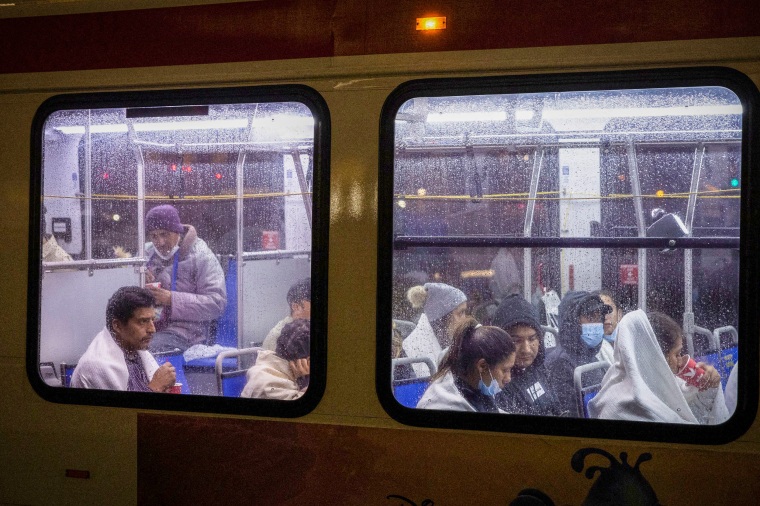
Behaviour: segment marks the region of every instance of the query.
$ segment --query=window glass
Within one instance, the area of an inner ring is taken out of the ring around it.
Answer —
[[[319,300],[324,271],[314,276],[312,239],[320,230],[322,208],[313,203],[326,168],[322,147],[315,144],[315,133],[326,135],[326,108],[317,94],[300,88],[265,92],[257,90],[207,91],[205,101],[177,104],[177,97],[102,95],[54,99],[39,110],[41,274],[39,312],[39,340],[34,342],[45,383],[68,393],[49,394],[58,398],[85,399],[79,391],[139,392],[169,394],[149,397],[148,407],[182,406],[190,396],[298,401],[324,378],[323,345],[311,342],[311,325],[323,325],[324,315],[318,306],[311,312],[311,299]],[[108,107],[78,107],[89,101]],[[183,100],[192,100],[193,92],[186,92]],[[277,413],[277,403],[265,413]]]
[[[392,241],[392,256],[381,255],[381,293],[385,257],[393,269],[387,279],[393,295],[386,313],[392,322],[378,322],[379,343],[390,343],[387,385],[395,403],[390,410],[406,421],[440,424],[428,410],[451,412],[472,411],[503,416],[502,421],[468,422],[464,426],[533,432],[523,415],[579,420],[591,418],[637,422],[720,424],[732,418],[734,406],[726,407],[725,396],[735,396],[735,385],[725,386],[747,338],[740,340],[739,288],[743,137],[746,104],[727,86],[643,86],[575,91],[584,84],[557,81],[557,91],[527,94],[508,91],[525,88],[519,80],[482,82],[432,82],[399,90],[387,106],[389,155],[381,159],[381,204],[392,208],[392,237],[381,232],[381,241]],[[383,200],[383,170],[393,170],[392,189]]]

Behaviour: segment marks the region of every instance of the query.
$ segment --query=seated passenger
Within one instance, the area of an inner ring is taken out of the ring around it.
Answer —
[[[310,278],[305,278],[292,285],[288,291],[286,298],[288,304],[290,308],[290,314],[278,322],[269,332],[263,342],[262,348],[266,350],[275,351],[278,339],[285,325],[297,319],[310,319],[311,299],[311,289]]]
[[[549,384],[558,399],[562,412],[567,412],[568,416],[582,417],[577,404],[574,383],[574,372],[576,367],[597,361],[596,355],[600,351],[604,331],[603,324],[604,318],[611,308],[603,303],[599,297],[583,291],[573,291],[566,294],[560,303],[558,310],[559,322],[558,344],[547,365]],[[594,383],[600,382],[604,373],[600,369],[585,376]]]
[[[269,399],[292,400],[299,398],[304,394],[309,385],[310,365],[310,321],[305,319],[298,319],[285,325],[277,342],[277,347],[275,351],[263,350],[258,354],[255,365],[250,368],[246,374],[247,382],[240,397]]]
[[[415,328],[402,344],[402,349],[407,357],[429,357],[436,365],[441,362],[443,351],[451,344],[454,327],[466,317],[466,295],[460,290],[444,283],[426,283],[425,285],[412,287],[407,293],[407,297],[414,308],[423,308],[423,312]],[[430,375],[427,366],[420,364],[412,364],[418,377]]]
[[[149,349],[154,352],[170,350],[177,348],[183,351],[195,344],[206,344],[210,336],[212,322],[220,317],[226,304],[226,293],[224,273],[216,257],[203,240],[199,238],[193,225],[181,225],[178,212],[172,205],[162,205],[153,208],[146,214],[145,225],[146,233],[151,242],[146,244],[145,254],[148,259],[146,279],[149,283],[160,283],[160,286],[148,286],[161,310],[160,318],[156,324],[157,331]]]
[[[599,393],[589,402],[588,409],[591,417],[596,418],[674,423],[719,424],[729,418],[721,386],[720,376],[714,368],[703,362],[696,365],[704,370],[695,387],[676,375],[684,366],[688,356],[681,356],[683,345],[683,334],[679,325],[669,317],[661,313],[652,312],[647,314],[640,310],[625,315],[620,323],[615,353],[615,361],[605,376]]]
[[[544,365],[545,353],[543,334],[538,315],[534,307],[520,295],[511,295],[503,299],[494,316],[493,323],[507,332],[510,336],[516,348],[515,364],[511,372],[511,381],[496,398],[497,403],[505,412],[533,415],[560,415],[562,411],[556,397],[549,386],[546,369]]]
[[[479,325],[474,318],[467,318],[456,327],[453,342],[438,372],[433,376],[432,381],[417,405],[417,409],[432,409],[499,413],[495,397],[510,381],[511,370],[515,362],[515,348],[508,334],[498,327],[488,327]]]
[[[601,348],[596,358],[600,361],[605,361],[609,363],[613,363],[613,354],[614,344],[617,334],[617,326],[623,315],[623,310],[611,291],[604,289],[594,292],[594,294],[599,296],[603,303],[609,306],[612,310],[605,316],[604,323],[604,333]]]
[[[78,388],[115,390],[123,391],[168,392],[175,383],[175,370],[171,363],[166,363],[159,367],[152,355],[147,350],[155,331],[153,320],[155,315],[154,298],[148,290],[139,287],[130,286],[118,289],[108,302],[106,312],[106,327],[96,335],[84,354],[79,360],[71,379],[71,387]]]

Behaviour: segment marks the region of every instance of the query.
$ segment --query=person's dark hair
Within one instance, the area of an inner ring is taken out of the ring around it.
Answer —
[[[291,361],[303,358],[308,358],[310,355],[310,321],[305,319],[297,319],[292,322],[285,325],[282,330],[277,342],[275,353],[280,357],[288,361]]]
[[[113,330],[112,325],[113,320],[116,319],[125,324],[127,323],[137,309],[155,306],[155,299],[149,290],[136,286],[126,286],[118,289],[111,297],[108,302],[106,310],[106,325],[109,330]]]
[[[683,340],[683,332],[680,325],[670,317],[663,313],[655,311],[647,312],[647,316],[654,332],[659,345],[664,355],[667,355],[675,345],[679,338]]]
[[[448,370],[460,377],[466,376],[469,371],[482,357],[490,367],[494,367],[517,351],[508,333],[500,328],[491,326],[477,326],[480,324],[473,318],[469,317],[457,325],[454,332],[454,339],[439,371],[434,377],[434,380],[444,375]]]
[[[596,291],[592,292],[593,295],[598,295],[601,299],[601,296],[606,296],[611,300],[615,307],[614,309],[621,310],[621,306],[618,298],[614,295],[612,291],[607,289],[603,289]]]
[[[300,280],[289,288],[286,299],[289,305],[294,304],[300,304],[306,301],[311,301],[311,282],[309,277],[304,279]]]
[[[597,293],[590,293],[581,299],[577,307],[577,312],[576,316],[579,318],[582,316],[590,317],[599,314],[603,321],[606,314],[611,312],[612,308],[603,302]]]

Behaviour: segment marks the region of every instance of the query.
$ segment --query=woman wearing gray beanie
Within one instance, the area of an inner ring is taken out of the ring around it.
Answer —
[[[424,285],[412,287],[407,293],[407,298],[415,309],[423,308],[423,312],[415,328],[403,342],[402,347],[407,357],[429,357],[436,365],[440,362],[443,352],[452,342],[453,331],[460,322],[466,318],[466,295],[460,290],[452,286],[442,283],[427,283]],[[428,376],[429,372],[424,364],[413,364],[415,372],[418,377]]]

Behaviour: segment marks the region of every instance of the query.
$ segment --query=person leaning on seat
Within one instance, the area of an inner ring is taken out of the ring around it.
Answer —
[[[221,316],[227,301],[224,273],[216,257],[204,241],[198,237],[194,226],[181,224],[177,209],[170,205],[163,205],[152,208],[146,215],[145,224],[146,233],[151,242],[146,243],[145,252],[147,259],[146,281],[150,283],[159,282],[160,286],[147,286],[161,308],[161,315],[156,324],[157,331],[151,344],[150,351],[156,352],[172,350],[178,348],[183,351],[196,344],[206,344],[210,336],[212,322]]]
[[[155,300],[147,289],[134,286],[129,286],[118,289],[108,301],[106,312],[106,325],[101,332],[97,334],[76,366],[71,379],[71,387],[77,388],[151,392],[168,392],[175,383],[176,373],[171,363],[166,363],[159,367],[152,355],[147,350],[154,334]]]
[[[310,319],[311,305],[311,285],[310,278],[305,278],[292,285],[288,291],[286,298],[288,304],[290,308],[290,314],[278,322],[268,333],[262,344],[263,350],[276,351],[277,342],[285,325],[292,322],[297,319]]]
[[[310,321],[305,319],[298,319],[284,326],[275,351],[263,350],[258,353],[255,365],[250,368],[246,374],[247,382],[240,397],[287,400],[295,400],[302,396],[308,388],[310,373]]]

